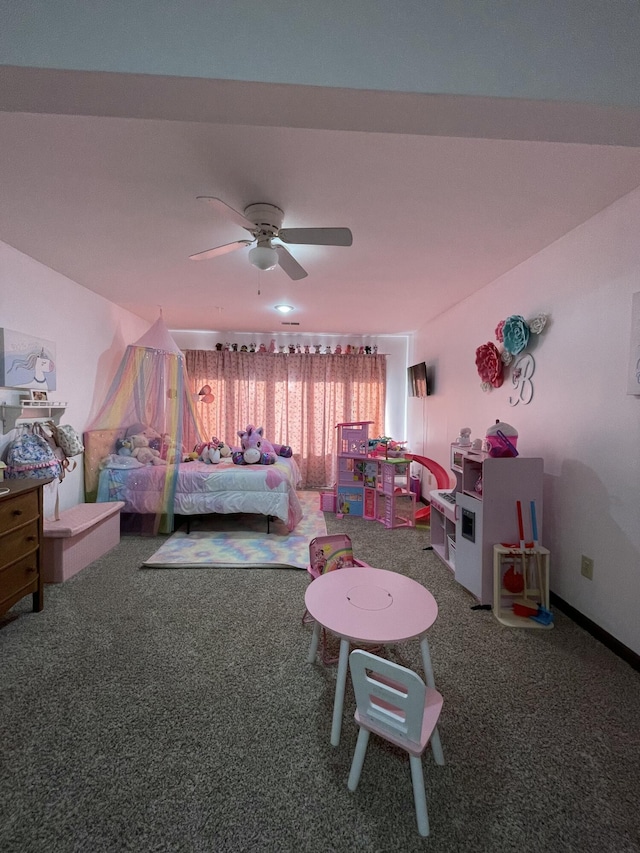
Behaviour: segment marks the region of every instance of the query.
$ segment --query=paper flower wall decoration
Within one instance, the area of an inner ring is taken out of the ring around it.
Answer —
[[[211,387],[207,384],[208,385],[203,386],[198,393],[198,398],[199,396],[201,402],[209,404],[213,402],[215,398],[213,394],[211,393],[212,391]]]
[[[504,380],[504,368],[509,366],[513,362],[514,358],[526,349],[530,341],[531,335],[538,335],[544,330],[547,320],[547,314],[539,314],[527,322],[522,315],[511,315],[497,324],[494,332],[497,342],[502,345],[502,351],[492,342],[484,343],[476,349],[476,367],[481,380],[482,391],[489,391],[502,385]]]
[[[516,355],[525,349],[529,341],[530,333],[529,326],[521,315],[512,315],[505,319],[502,329],[502,333],[504,349],[512,355]]]
[[[503,365],[500,353],[495,345],[491,342],[487,342],[476,349],[476,366],[484,388],[485,384],[490,388],[493,387],[500,387],[503,383]]]

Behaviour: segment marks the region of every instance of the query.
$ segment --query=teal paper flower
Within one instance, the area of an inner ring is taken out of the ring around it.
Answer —
[[[502,330],[504,349],[514,355],[516,355],[524,350],[529,342],[530,332],[529,326],[521,315],[511,315],[504,321],[504,325]]]

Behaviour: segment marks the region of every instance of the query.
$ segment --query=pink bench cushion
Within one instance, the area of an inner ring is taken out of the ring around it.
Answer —
[[[45,519],[43,525],[45,537],[62,538],[67,538],[75,536],[117,513],[124,507],[124,502],[92,503],[79,504],[60,513],[60,519],[56,521]]]

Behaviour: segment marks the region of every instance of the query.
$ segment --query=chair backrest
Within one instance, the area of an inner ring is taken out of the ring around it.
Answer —
[[[351,652],[349,660],[351,674],[360,721],[370,723],[379,734],[388,733],[394,741],[405,740],[415,744],[420,743],[425,705],[426,685],[414,671],[360,649]]]
[[[356,564],[354,560],[351,539],[347,534],[334,534],[316,537],[310,542],[309,549],[310,562],[308,571],[314,579],[327,572],[346,567],[350,567]]]

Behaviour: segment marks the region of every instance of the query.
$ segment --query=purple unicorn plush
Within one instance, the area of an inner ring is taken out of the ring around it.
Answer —
[[[245,430],[237,432],[241,442],[241,450],[234,450],[232,454],[233,462],[238,465],[255,464],[271,465],[275,463],[277,456],[286,457],[292,457],[292,449],[287,446],[277,444],[275,445],[263,438],[263,427],[256,428],[252,425],[248,425]]]

